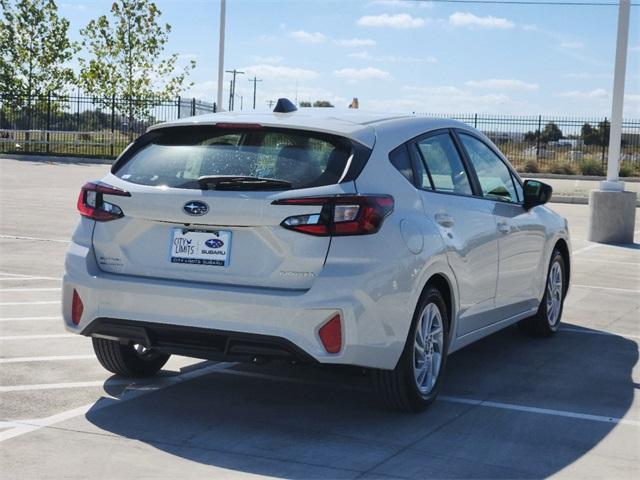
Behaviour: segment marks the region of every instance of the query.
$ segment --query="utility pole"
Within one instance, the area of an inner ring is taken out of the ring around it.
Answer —
[[[230,110],[234,110],[235,99],[236,74],[245,74],[245,72],[239,71],[234,68],[233,70],[225,71],[228,73],[232,73],[233,77],[231,85],[232,90],[230,93]]]
[[[243,108],[243,97],[241,94],[240,99],[240,109],[242,112]]]
[[[222,109],[223,91],[224,56],[225,30],[226,2],[226,0],[221,0],[220,7],[220,15],[219,38],[219,47],[218,70],[217,95],[217,104],[219,109]]]
[[[256,105],[256,96],[257,82],[261,82],[263,81],[254,76],[254,78],[253,79],[249,79],[250,82],[253,82],[253,108],[255,111]]]
[[[590,212],[589,231],[588,239],[595,242],[612,243],[632,243],[634,239],[636,202],[636,192],[624,191],[624,183],[619,181],[619,166],[620,160],[625,78],[629,31],[631,0],[619,0],[619,9],[612,100],[612,109],[607,170],[607,180],[600,183],[600,190],[591,190],[589,200]]]
[[[276,102],[275,100],[267,100],[266,102],[269,108],[270,110]]]
[[[228,110],[231,111],[232,111],[232,104],[233,86],[233,80],[230,80],[229,97],[229,103]]]

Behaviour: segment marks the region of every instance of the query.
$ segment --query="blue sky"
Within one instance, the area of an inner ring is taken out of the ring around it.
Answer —
[[[285,96],[302,101],[324,99],[345,108],[354,96],[359,98],[361,109],[445,113],[481,113],[535,115],[609,115],[610,108],[617,14],[617,7],[484,5],[435,3],[392,0],[323,0],[227,0],[225,69],[237,68],[248,73],[237,81],[237,95],[243,95],[245,109],[251,104],[252,86],[247,79],[255,74],[264,81],[258,84],[258,107],[264,108],[267,100]],[[195,85],[185,94],[212,101],[216,95],[218,19],[219,0],[156,0],[164,18],[173,28],[166,52],[180,54],[181,63],[193,59],[198,63],[191,78]],[[625,117],[640,118],[640,6],[632,9],[626,88]],[[91,18],[108,12],[111,2],[107,0],[85,0],[78,2],[59,2],[61,13],[71,20],[73,37]],[[225,99],[230,78],[225,76]]]

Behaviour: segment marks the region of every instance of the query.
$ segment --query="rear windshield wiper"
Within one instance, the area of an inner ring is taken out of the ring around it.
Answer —
[[[221,190],[277,190],[290,189],[292,186],[291,182],[271,178],[247,176],[202,176],[197,181],[201,189],[206,190],[210,189]]]

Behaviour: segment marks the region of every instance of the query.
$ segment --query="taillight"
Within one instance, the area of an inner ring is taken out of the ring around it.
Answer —
[[[104,195],[123,196],[131,196],[129,192],[120,189],[101,182],[88,182],[82,188],[79,195],[77,203],[77,209],[82,216],[98,221],[108,221],[123,217],[124,215],[120,207],[104,200]]]
[[[309,197],[276,200],[272,203],[276,205],[318,206],[322,208],[316,213],[288,217],[280,224],[285,228],[316,236],[340,236],[373,234],[379,231],[385,218],[393,211],[394,203],[393,197],[386,195],[337,195],[339,196]]]
[[[340,315],[335,315],[318,330],[318,335],[327,353],[332,353],[332,354],[340,352],[342,345],[342,328]]]

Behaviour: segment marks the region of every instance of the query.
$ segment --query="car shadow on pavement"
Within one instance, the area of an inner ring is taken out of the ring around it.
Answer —
[[[237,365],[109,407],[88,411],[86,418],[100,430],[140,442],[183,459],[240,473],[265,475],[282,478],[352,478],[356,477],[443,478],[537,478],[549,476],[569,466],[599,444],[617,424],[605,418],[622,418],[629,411],[635,390],[630,373],[638,358],[637,344],[629,339],[571,325],[551,339],[531,339],[511,327],[451,355],[441,397],[424,413],[416,415],[386,412],[375,400],[367,374],[357,370],[322,368],[272,363],[260,366]],[[616,450],[615,455],[634,460],[633,442]],[[144,468],[145,475],[169,474],[151,461]],[[547,409],[543,412],[523,411],[522,406]],[[575,414],[596,415],[597,419],[576,418]],[[496,403],[479,405],[480,399]]]

